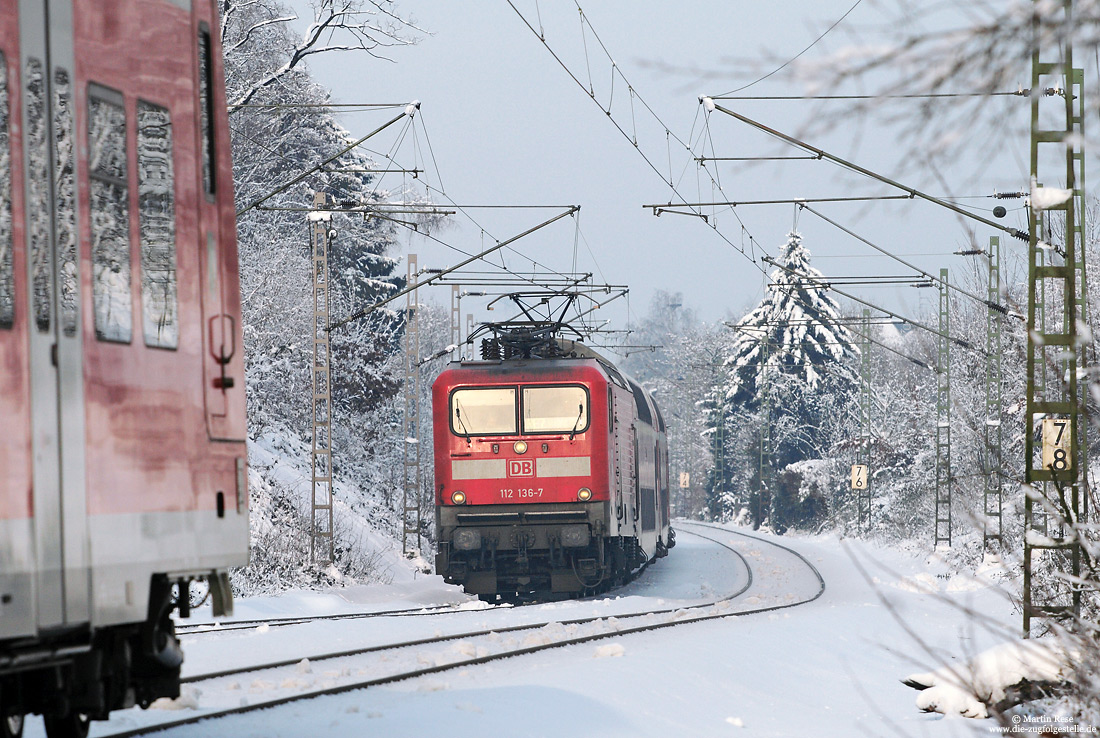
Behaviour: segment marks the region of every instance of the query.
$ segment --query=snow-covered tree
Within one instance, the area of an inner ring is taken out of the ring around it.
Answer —
[[[303,570],[309,561],[295,541],[308,540],[309,514],[309,467],[313,310],[311,248],[306,213],[316,191],[325,192],[336,206],[357,207],[390,199],[394,194],[377,188],[370,158],[358,150],[349,151],[298,183],[294,179],[345,148],[355,139],[331,113],[330,92],[312,79],[303,60],[316,53],[371,47],[361,34],[368,32],[368,11],[374,13],[380,41],[390,43],[401,28],[391,2],[317,2],[313,22],[301,38],[292,31],[295,15],[277,0],[227,0],[223,7],[222,37],[230,115],[243,305],[250,446],[253,463],[253,569],[237,578],[243,583],[270,575],[280,580],[271,586],[298,584],[320,574]],[[339,499],[335,566],[346,576],[370,576],[358,563],[373,556],[359,544],[366,538],[354,531],[388,526],[392,512],[385,497],[393,455],[386,452],[400,433],[400,417],[393,419],[393,400],[402,380],[400,363],[390,360],[398,352],[405,318],[399,308],[379,311],[332,333],[332,364],[334,471]],[[387,220],[333,212],[331,224],[336,234],[329,252],[331,316],[340,318],[401,288],[405,278],[397,272],[395,224]]]
[[[777,262],[777,267],[770,275],[771,282],[761,303],[737,322],[734,328],[737,333],[731,353],[724,363],[728,376],[724,389],[725,400],[732,405],[750,408],[757,408],[769,385],[780,375],[793,376],[811,392],[827,385],[832,377],[842,382],[851,383],[857,381],[849,366],[850,360],[859,355],[853,334],[840,322],[839,305],[831,296],[820,272],[809,265],[810,253],[803,245],[801,234],[791,232]]]
[[[700,322],[680,293],[673,294],[658,290],[652,298],[648,312],[639,324],[633,326],[631,344],[650,345],[653,349],[636,351],[624,360],[622,367],[648,389],[659,406],[666,421],[668,437],[672,511],[675,516],[698,517],[703,516],[706,506],[704,483],[713,464],[712,450],[704,437],[706,413],[700,401],[716,380],[720,365],[706,358],[715,355],[720,344],[720,334],[716,326]]]
[[[774,487],[769,470],[779,471],[798,461],[821,457],[843,428],[841,408],[846,406],[859,381],[851,366],[859,353],[852,333],[841,321],[839,305],[830,295],[820,272],[809,265],[810,254],[798,233],[791,232],[779,256],[763,301],[734,325],[735,334],[723,363],[723,379],[706,400],[717,463],[710,487],[712,512],[724,516],[738,513],[737,507],[748,506],[755,525],[774,515],[777,527],[819,517],[817,500],[805,510],[806,499],[782,499],[774,494],[760,495],[758,489]],[[768,438],[762,449],[760,429],[766,425]],[[745,479],[751,477],[750,490],[745,488]],[[762,468],[766,476],[762,484],[759,477]]]

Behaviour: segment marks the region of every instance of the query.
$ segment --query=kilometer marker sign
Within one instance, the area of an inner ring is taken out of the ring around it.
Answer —
[[[1044,469],[1057,472],[1066,471],[1073,468],[1072,447],[1073,426],[1071,418],[1043,418],[1042,423],[1042,465]]]

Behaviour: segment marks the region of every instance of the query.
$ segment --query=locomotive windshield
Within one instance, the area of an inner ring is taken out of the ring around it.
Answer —
[[[524,387],[522,391],[523,409],[523,433],[541,433],[548,432],[571,433],[583,432],[588,427],[588,395],[585,389],[579,386],[545,386],[541,387]]]
[[[515,434],[517,429],[516,424],[516,388],[494,388],[460,389],[453,392],[451,400],[451,427],[454,434],[462,436],[500,434]]]

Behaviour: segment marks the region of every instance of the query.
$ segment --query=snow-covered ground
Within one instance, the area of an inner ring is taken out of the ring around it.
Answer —
[[[650,633],[623,635],[349,693],[315,699],[162,733],[166,736],[462,736],[809,736],[924,736],[989,735],[994,723],[924,714],[915,709],[916,692],[899,683],[905,676],[965,660],[1015,634],[1020,617],[989,576],[948,575],[942,562],[856,541],[788,536],[772,539],[797,550],[822,573],[827,589],[817,601],[778,611],[680,625]],[[240,601],[236,618],[283,616],[393,609],[450,603],[458,610],[442,615],[319,622],[254,631],[211,633],[186,638],[186,675],[328,651],[528,623],[601,616],[600,623],[579,628],[622,628],[637,623],[620,616],[638,610],[683,608],[720,599],[745,586],[745,565],[729,552],[688,532],[695,530],[728,543],[753,566],[753,586],[730,603],[700,609],[706,615],[802,601],[816,593],[818,579],[798,558],[766,543],[682,523],[679,546],[635,582],[608,598],[522,607],[486,606],[429,576],[393,584]],[[371,655],[285,667],[261,675],[227,678],[186,690],[175,710],[123,711],[107,724],[93,724],[93,735],[103,735],[160,719],[332,685],[343,679],[367,679],[417,664],[438,664],[567,632],[560,624],[535,631],[413,648],[399,654]],[[27,738],[41,735],[40,720],[31,720]],[[650,618],[684,619],[682,611]],[[978,625],[967,611],[981,612],[984,622]]]

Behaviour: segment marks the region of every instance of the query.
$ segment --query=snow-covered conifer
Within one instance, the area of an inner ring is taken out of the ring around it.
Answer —
[[[736,333],[723,362],[722,379],[704,402],[709,412],[709,433],[717,462],[709,484],[711,513],[724,517],[738,514],[739,508],[748,507],[756,525],[762,522],[776,503],[759,496],[760,483],[761,451],[766,457],[765,467],[778,471],[795,462],[821,457],[843,427],[842,412],[859,382],[852,365],[859,354],[853,334],[842,322],[839,305],[830,295],[821,273],[809,264],[810,255],[798,233],[792,232],[783,248],[762,302],[735,324]],[[786,522],[798,522],[802,500],[787,500]],[[801,512],[816,518],[823,505],[813,503]],[[760,427],[767,425],[768,447],[761,449]]]
[[[829,377],[843,385],[855,382],[856,378],[850,368],[850,360],[860,355],[853,334],[840,320],[839,305],[829,294],[821,273],[809,264],[810,252],[804,247],[800,233],[791,232],[778,261],[778,267],[769,275],[771,281],[761,303],[737,322],[733,348],[724,363],[727,374],[723,397],[733,406],[756,407],[767,384],[780,374],[796,378],[811,392],[831,383]]]

